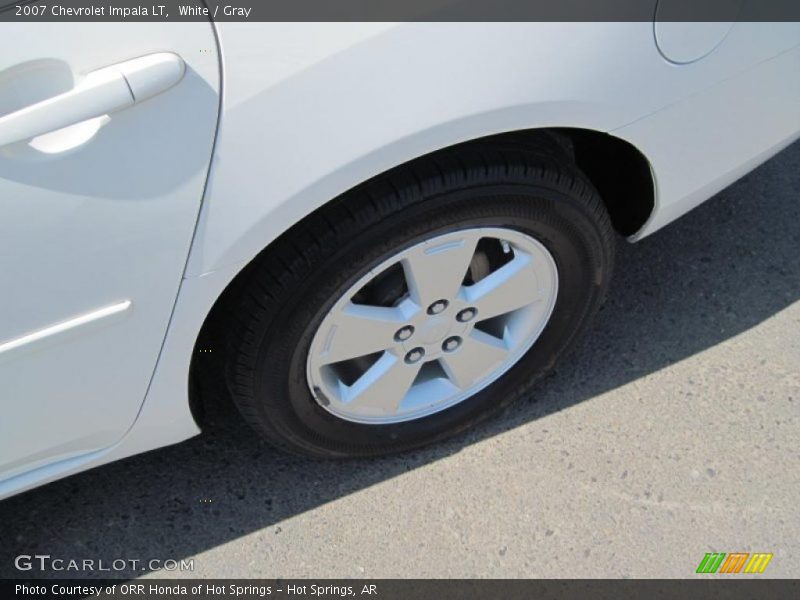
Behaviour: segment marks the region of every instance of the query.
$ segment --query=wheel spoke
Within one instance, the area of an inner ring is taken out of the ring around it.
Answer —
[[[464,289],[464,299],[470,304],[478,308],[479,319],[486,319],[507,313],[540,300],[542,296],[530,256],[522,253],[517,253],[514,259],[476,283]]]
[[[503,341],[479,330],[473,330],[469,336],[465,338],[460,348],[451,354],[446,354],[439,360],[452,382],[461,389],[467,389],[475,382],[488,374],[508,357],[508,349]]]
[[[320,357],[323,364],[329,364],[363,356],[384,350],[392,346],[395,332],[406,323],[406,316],[401,307],[385,307],[353,304],[349,303],[338,315],[327,333]]]
[[[475,251],[479,237],[475,232],[465,233],[463,235],[438,244],[424,244],[410,252],[402,261],[410,294],[413,300],[424,308],[441,299],[452,300],[458,293]]]
[[[411,387],[423,363],[408,364],[401,358],[390,352],[385,352],[381,358],[357,380],[354,384],[343,391],[342,396],[348,409],[355,410],[375,416],[387,416],[394,415]]]

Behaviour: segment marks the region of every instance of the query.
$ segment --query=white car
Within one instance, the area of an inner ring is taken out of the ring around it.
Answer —
[[[796,23],[134,23],[35,23],[2,23],[0,35],[0,498],[103,463],[186,439],[201,431],[203,402],[219,402],[222,389],[256,430],[279,448],[320,457],[369,456],[415,448],[464,430],[521,397],[568,350],[602,303],[612,272],[616,238],[638,241],[701,203],[800,136],[800,26]]]

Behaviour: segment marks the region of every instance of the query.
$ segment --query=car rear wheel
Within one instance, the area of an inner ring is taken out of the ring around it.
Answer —
[[[269,441],[286,450],[318,456],[367,456],[415,448],[465,430],[524,395],[570,346],[602,302],[613,265],[613,231],[600,197],[559,145],[544,136],[538,146],[465,145],[456,152],[436,154],[376,178],[343,196],[288,232],[249,266],[239,283],[236,298],[226,311],[231,319],[225,357],[227,386],[243,416]]]

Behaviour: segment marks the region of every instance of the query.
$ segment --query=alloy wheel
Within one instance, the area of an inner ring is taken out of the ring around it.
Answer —
[[[370,271],[351,286],[325,315],[312,340],[306,366],[307,382],[318,403],[337,417],[358,423],[385,424],[404,422],[440,412],[476,394],[509,370],[531,347],[546,326],[555,305],[558,289],[558,271],[553,257],[541,242],[520,232],[504,228],[472,228],[439,235],[400,251]]]

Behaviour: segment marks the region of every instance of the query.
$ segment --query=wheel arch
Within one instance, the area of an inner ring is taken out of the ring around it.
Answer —
[[[202,423],[204,412],[204,400],[196,390],[215,388],[221,394],[226,394],[221,384],[221,352],[210,352],[211,347],[220,349],[223,342],[222,326],[230,303],[246,280],[249,267],[256,258],[272,251],[282,242],[292,237],[294,231],[307,221],[316,217],[350,192],[375,178],[387,175],[408,165],[440,153],[457,151],[460,146],[467,144],[495,144],[510,140],[517,144],[535,144],[545,135],[555,138],[597,189],[608,211],[615,229],[621,235],[630,236],[645,224],[655,207],[655,183],[649,161],[637,148],[627,141],[600,131],[582,128],[553,127],[516,130],[483,136],[449,145],[406,161],[348,189],[295,221],[238,269],[216,298],[201,325],[195,342],[189,374],[189,388],[190,406],[195,420]]]

